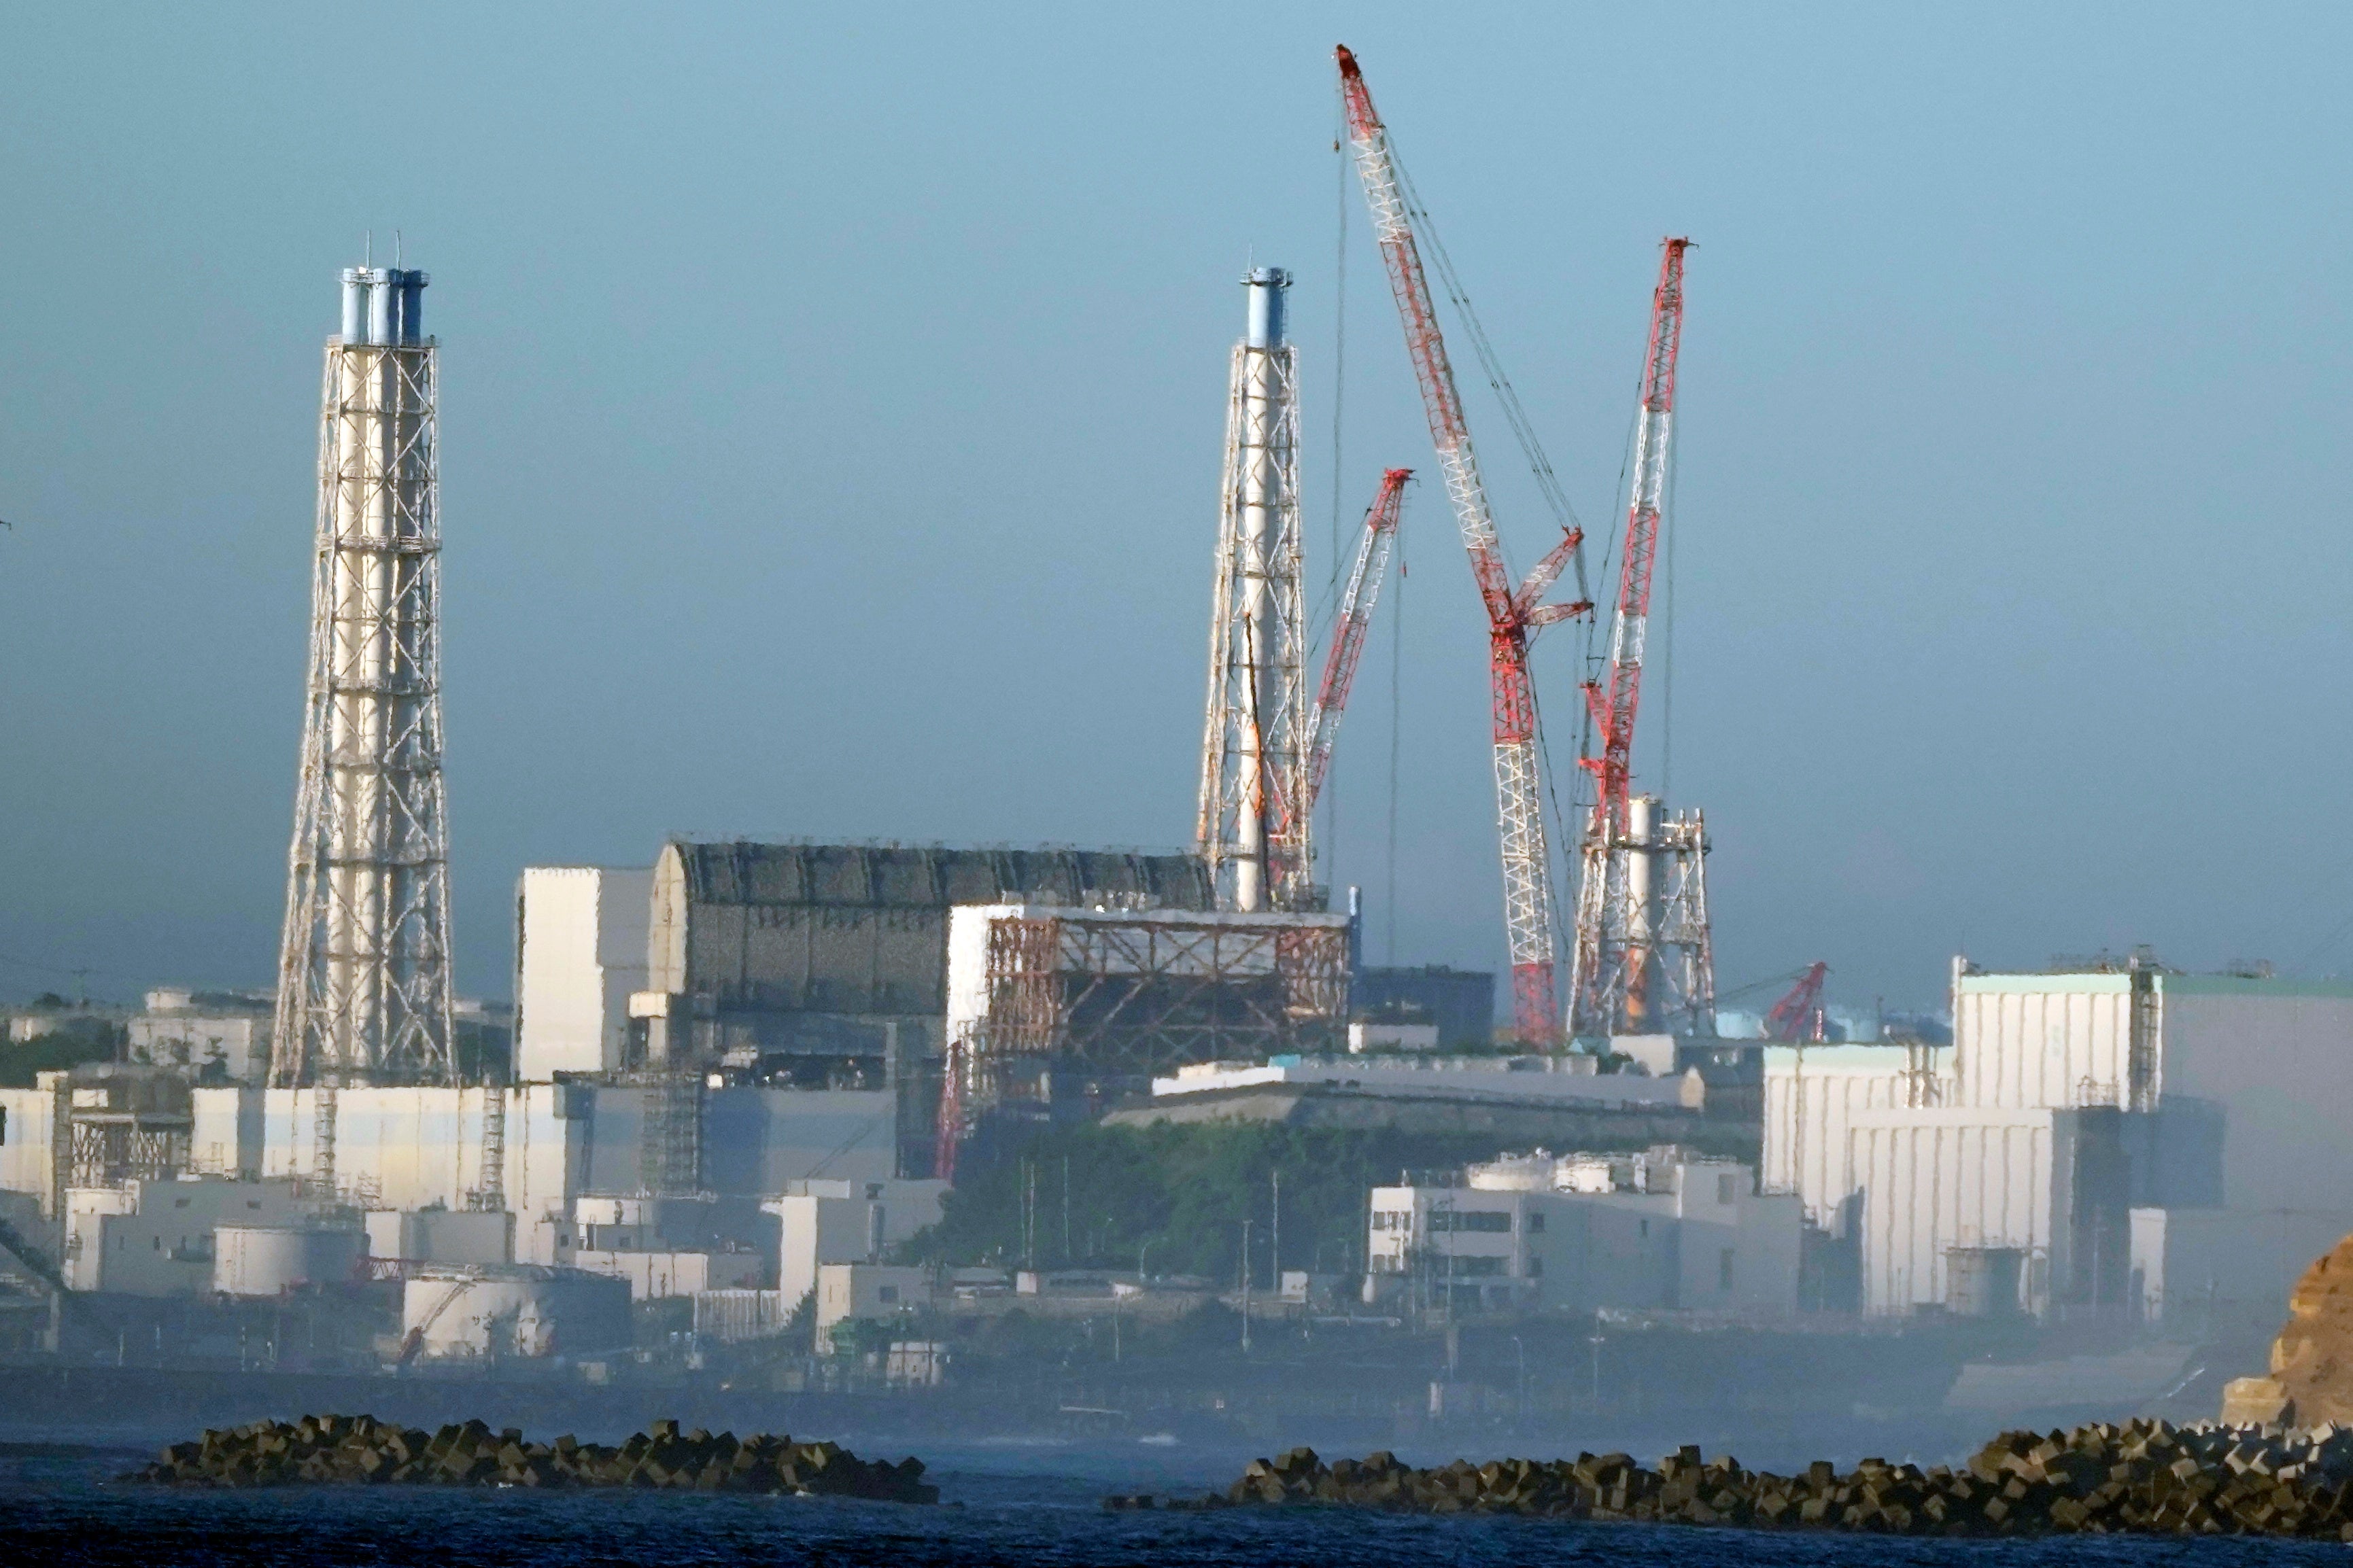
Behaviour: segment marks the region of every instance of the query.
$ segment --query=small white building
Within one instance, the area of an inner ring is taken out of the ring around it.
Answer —
[[[1639,1156],[1520,1156],[1469,1168],[1461,1185],[1381,1187],[1373,1190],[1367,1247],[1366,1299],[1415,1300],[1455,1311],[1544,1310],[1583,1313],[1605,1308],[1694,1310],[1770,1318],[1797,1310],[1801,1225],[1795,1198],[1758,1194],[1753,1170],[1738,1163],[1661,1148]]]
[[[897,1321],[931,1304],[930,1271],[921,1268],[856,1263],[822,1265],[818,1268],[815,1324],[819,1349],[830,1350],[832,1331],[838,1324],[853,1320]]]
[[[652,874],[650,868],[533,867],[523,870],[517,889],[515,1077],[522,1081],[548,1081],[555,1072],[614,1071],[626,1065],[630,995],[646,988]]]
[[[274,996],[264,993],[196,990],[185,987],[161,987],[146,992],[143,1010],[126,1022],[128,1055],[132,1062],[185,1068],[201,1081],[217,1079],[256,1083],[267,1073],[275,1011]]]
[[[1367,1019],[1352,1019],[1347,1026],[1347,1048],[1351,1055],[1383,1054],[1405,1051],[1428,1052],[1440,1048],[1440,1030],[1436,1023]]]
[[[763,1201],[761,1209],[777,1216],[779,1235],[777,1286],[789,1309],[817,1288],[819,1268],[825,1265],[881,1262],[884,1250],[940,1222],[947,1184],[934,1179],[857,1182],[815,1178],[794,1183],[786,1195]]]
[[[321,1224],[322,1205],[300,1194],[294,1182],[238,1182],[208,1176],[160,1181],[132,1181],[118,1188],[69,1189],[62,1268],[72,1289],[154,1297],[199,1295],[214,1288],[217,1232],[223,1227],[303,1229]]]

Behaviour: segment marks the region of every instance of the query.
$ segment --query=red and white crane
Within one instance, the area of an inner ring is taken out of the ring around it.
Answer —
[[[1405,486],[1412,476],[1411,468],[1386,469],[1377,495],[1366,517],[1366,531],[1345,587],[1307,727],[1309,739],[1305,807],[1313,811],[1328,772],[1343,711],[1360,660],[1402,516]]]
[[[1764,1038],[1786,1042],[1821,1041],[1827,1037],[1827,1019],[1820,1000],[1829,966],[1819,960],[1799,975],[1791,990],[1770,1008],[1764,1020]]]
[[[1599,747],[1579,763],[1595,779],[1595,802],[1584,828],[1578,906],[1571,967],[1570,1029],[1577,1036],[1598,1036],[1657,1027],[1659,1020],[1652,990],[1662,922],[1652,871],[1661,836],[1653,801],[1631,799],[1632,752],[1645,655],[1648,613],[1668,474],[1678,357],[1683,316],[1683,274],[1688,238],[1666,238],[1652,303],[1632,462],[1633,475],[1605,677],[1587,681],[1584,689]]]
[[[1577,550],[1582,537],[1572,528],[1515,587],[1504,564],[1499,542],[1388,137],[1351,50],[1335,50],[1349,135],[1446,487],[1489,620],[1493,742],[1515,1028],[1522,1040],[1547,1045],[1558,1040],[1561,1023],[1556,991],[1557,949],[1536,731],[1536,705],[1526,656],[1530,636],[1543,626],[1587,611],[1589,603],[1539,604]]]

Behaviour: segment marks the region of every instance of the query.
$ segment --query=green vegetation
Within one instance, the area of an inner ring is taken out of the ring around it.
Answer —
[[[0,1039],[0,1088],[32,1088],[39,1072],[69,1068],[88,1062],[114,1060],[122,1044],[123,1030],[102,1016],[71,1011],[63,999],[48,993],[35,1000],[34,1008],[63,1014],[55,1028],[30,1040]]]
[[[1195,1274],[1225,1283],[1236,1279],[1244,1220],[1252,1221],[1252,1276],[1263,1287],[1278,1268],[1344,1274],[1361,1269],[1368,1188],[1398,1182],[1402,1173],[1450,1169],[1501,1152],[1493,1135],[1294,1129],[1247,1124],[1113,1128],[1088,1126],[1047,1132],[987,1167],[962,1169],[941,1223],[904,1248],[909,1260],[1010,1267],[1136,1268],[1140,1253],[1150,1274]],[[1281,1258],[1272,1257],[1273,1176],[1281,1175]]]

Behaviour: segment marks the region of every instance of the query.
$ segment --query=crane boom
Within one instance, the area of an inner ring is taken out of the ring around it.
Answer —
[[[1366,516],[1366,531],[1348,579],[1307,727],[1310,739],[1304,809],[1313,811],[1325,780],[1345,706],[1359,663],[1401,519],[1405,484],[1411,479],[1411,468],[1386,469],[1379,491]]]
[[[1791,990],[1769,1009],[1764,1021],[1764,1038],[1787,1042],[1824,1040],[1827,1024],[1820,1000],[1829,966],[1823,962],[1815,962],[1798,977]]]
[[[1582,1037],[1654,1027],[1651,997],[1658,945],[1662,939],[1650,872],[1662,837],[1653,801],[1637,814],[1631,798],[1631,760],[1645,653],[1647,622],[1671,449],[1676,372],[1683,314],[1683,274],[1688,238],[1666,238],[1651,309],[1632,460],[1633,475],[1605,673],[1583,685],[1598,747],[1579,761],[1595,780],[1595,796],[1580,846],[1581,879],[1572,951],[1569,1013],[1571,1032]],[[1693,841],[1704,850],[1704,833]]]
[[[1516,1033],[1523,1040],[1549,1045],[1561,1030],[1556,987],[1557,948],[1536,742],[1536,704],[1527,660],[1528,637],[1539,626],[1591,606],[1536,605],[1582,541],[1574,529],[1516,588],[1505,564],[1423,264],[1390,142],[1352,52],[1343,46],[1335,53],[1351,143],[1450,499],[1489,621],[1493,747]]]
[[[1631,752],[1645,648],[1647,621],[1671,442],[1675,380],[1683,311],[1683,280],[1687,238],[1665,239],[1659,280],[1655,288],[1633,461],[1633,479],[1609,647],[1608,683],[1588,682],[1587,694],[1601,742],[1600,755],[1585,761],[1597,778],[1598,816],[1621,826],[1631,773]]]

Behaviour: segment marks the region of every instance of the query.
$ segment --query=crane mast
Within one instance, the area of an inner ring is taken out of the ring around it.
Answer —
[[[1579,763],[1595,779],[1595,798],[1580,847],[1580,884],[1571,970],[1570,1027],[1578,1036],[1651,1032],[1667,1025],[1713,1034],[1713,984],[1704,897],[1704,826],[1699,816],[1668,818],[1658,798],[1633,795],[1631,759],[1646,648],[1648,615],[1671,450],[1677,363],[1683,317],[1683,274],[1688,238],[1666,238],[1652,304],[1632,463],[1633,474],[1605,677],[1584,685],[1599,751]],[[1670,948],[1679,956],[1672,973],[1664,961]]]
[[[1493,746],[1515,1030],[1523,1041],[1551,1045],[1560,1037],[1556,985],[1557,949],[1536,740],[1536,705],[1526,657],[1530,637],[1540,626],[1591,608],[1586,603],[1539,605],[1582,541],[1572,529],[1515,588],[1505,564],[1391,147],[1353,53],[1342,46],[1335,53],[1351,143],[1449,496],[1489,621]]]

